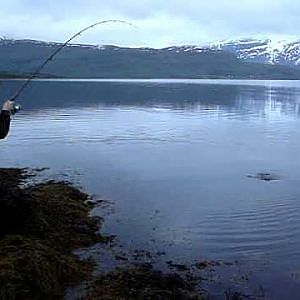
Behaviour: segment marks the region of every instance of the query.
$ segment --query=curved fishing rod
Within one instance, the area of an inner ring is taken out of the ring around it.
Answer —
[[[75,34],[64,43],[58,48],[40,65],[21,86],[10,100],[11,101],[15,101],[19,96],[32,80],[33,79],[34,79],[36,75],[40,73],[40,72],[55,56],[65,47],[75,38],[80,35],[84,32],[96,26],[107,23],[121,23],[135,27],[132,23],[126,21],[115,19],[110,19],[112,20],[108,20],[100,21],[86,27]]]

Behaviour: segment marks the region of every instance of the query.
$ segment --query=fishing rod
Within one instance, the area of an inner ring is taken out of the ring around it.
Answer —
[[[106,20],[100,21],[86,27],[75,34],[54,51],[51,54],[27,79],[20,87],[16,92],[12,98],[10,98],[10,101],[15,101],[29,84],[35,77],[35,76],[39,74],[44,67],[64,48],[74,39],[79,36],[86,31],[99,25],[105,24],[108,23],[120,23],[135,27],[132,23],[123,20],[113,19],[109,19],[111,20]],[[15,112],[21,109],[22,108],[18,105],[17,104],[14,108]]]

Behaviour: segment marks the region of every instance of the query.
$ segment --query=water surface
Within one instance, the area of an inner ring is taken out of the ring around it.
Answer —
[[[122,243],[129,248],[165,249],[174,259],[184,262],[206,258],[245,262],[255,275],[256,281],[265,288],[270,299],[284,299],[282,287],[289,288],[291,300],[300,292],[299,274],[300,264],[300,87],[299,81],[287,81],[150,80],[37,80],[30,85],[20,100],[25,109],[13,119],[10,137],[1,143],[1,166],[49,167],[54,174],[68,174],[87,191],[114,202],[115,212],[107,218],[104,230],[118,235]],[[11,95],[20,81],[1,81],[0,94],[2,99]],[[275,172],[282,180],[267,182],[247,177],[259,172]]]

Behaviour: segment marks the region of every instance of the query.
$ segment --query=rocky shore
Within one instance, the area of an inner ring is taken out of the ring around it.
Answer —
[[[0,299],[6,300],[19,299],[63,299],[67,288],[85,282],[89,283],[80,299],[207,299],[206,294],[197,287],[192,280],[188,280],[175,272],[168,274],[155,270],[150,265],[136,264],[118,268],[111,272],[98,276],[93,276],[94,264],[90,259],[84,260],[74,254],[75,250],[98,243],[106,243],[110,240],[100,234],[102,219],[90,216],[92,206],[88,195],[66,182],[49,181],[36,184],[31,183],[32,171],[24,169],[0,169]]]
[[[20,187],[21,184],[31,176],[26,170],[16,169],[0,169],[0,176],[0,288],[0,299],[57,299],[62,298],[66,287],[79,282],[91,275],[93,265],[87,261],[83,261],[73,254],[73,250],[80,247],[85,247],[102,239],[98,232],[101,220],[89,216],[89,207],[86,203],[88,196],[65,182],[56,182],[50,181],[27,187]]]

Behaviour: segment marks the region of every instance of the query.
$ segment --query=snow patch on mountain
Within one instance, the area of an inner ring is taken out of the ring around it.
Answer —
[[[211,49],[227,51],[234,53],[237,57],[244,60],[265,63],[274,64],[300,65],[300,41],[276,40],[267,39],[263,40],[255,39],[243,39],[241,40],[234,40],[220,41],[210,44],[209,47]]]

